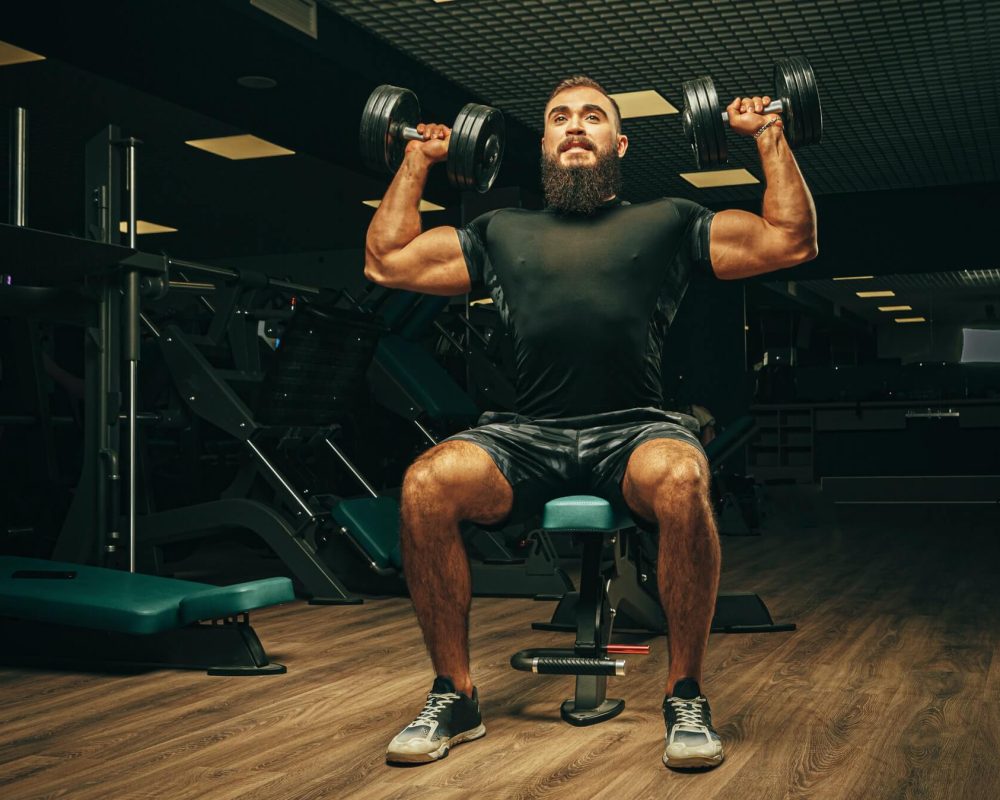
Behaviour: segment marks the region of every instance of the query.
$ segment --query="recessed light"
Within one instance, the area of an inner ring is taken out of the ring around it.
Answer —
[[[36,61],[45,59],[45,56],[37,54],[2,41],[0,41],[0,66],[4,66]]]
[[[242,160],[268,157],[294,155],[294,151],[272,143],[249,134],[184,141],[191,146],[233,160]]]
[[[758,184],[759,180],[745,169],[734,169],[718,170],[702,172],[680,173],[682,178],[697,188],[709,188],[740,185]]]
[[[445,210],[445,207],[432,203],[432,202],[421,199],[418,210],[421,212],[436,211],[440,211]],[[381,205],[381,200],[366,200],[361,202],[365,205],[376,209]]]
[[[252,75],[246,75],[237,78],[236,82],[242,87],[252,89],[270,89],[277,86],[277,80],[266,76]]]
[[[897,323],[921,323],[926,322],[926,318],[922,317],[896,318],[893,320]]]
[[[654,90],[643,90],[630,92],[616,93],[609,96],[617,103],[623,119],[674,114],[679,113],[677,108],[667,101],[664,97]]]
[[[866,280],[875,278],[871,275],[865,275],[861,276],[852,276],[834,277],[833,280],[836,281],[859,280]]]
[[[894,297],[895,297],[895,292],[890,290],[884,290],[880,291],[860,291],[855,294],[860,298]]]
[[[909,305],[894,305],[892,306],[879,306],[877,310],[884,312],[911,311],[912,307]]]
[[[136,223],[136,235],[154,234],[177,232],[176,228],[158,224],[139,219]],[[124,234],[128,234],[128,224],[126,220],[121,220],[119,228],[120,233]]]

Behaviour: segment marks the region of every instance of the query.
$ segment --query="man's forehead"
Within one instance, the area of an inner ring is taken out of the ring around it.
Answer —
[[[545,111],[546,117],[556,106],[567,106],[571,108],[578,108],[587,105],[596,105],[603,109],[606,115],[610,115],[611,104],[604,94],[590,87],[571,87],[560,92],[551,99],[547,105]]]

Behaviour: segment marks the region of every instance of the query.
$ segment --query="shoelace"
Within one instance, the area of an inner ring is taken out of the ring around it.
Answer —
[[[421,723],[429,725],[436,721],[436,717],[441,711],[460,697],[458,693],[429,693],[426,705],[418,716],[411,725],[415,725]]]
[[[697,700],[684,700],[680,698],[670,697],[667,701],[676,713],[676,724],[685,724],[701,727],[706,725],[701,703]]]

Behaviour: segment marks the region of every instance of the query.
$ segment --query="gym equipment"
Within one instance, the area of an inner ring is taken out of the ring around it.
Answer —
[[[805,57],[796,56],[777,61],[774,67],[775,89],[771,96],[776,98],[765,108],[763,113],[781,112],[785,137],[792,148],[820,142],[822,134],[822,109],[814,72]],[[725,163],[728,158],[725,129],[729,121],[728,113],[720,102],[712,78],[706,76],[683,82],[685,106],[682,115],[682,124],[686,138],[692,149],[698,169]]]
[[[0,558],[0,634],[4,642],[0,662],[19,664],[96,665],[106,668],[166,668],[205,669],[211,675],[252,675],[283,674],[288,670],[282,665],[270,662],[249,621],[249,611],[294,600],[289,578],[271,578],[227,586],[216,586],[64,562],[4,556]]]
[[[587,726],[615,717],[625,708],[624,700],[607,698],[607,677],[625,675],[625,660],[612,657],[627,652],[648,653],[648,646],[624,648],[610,644],[612,625],[624,598],[617,595],[614,580],[606,586],[602,568],[602,555],[606,542],[615,546],[617,566],[619,546],[626,542],[619,532],[634,525],[627,514],[616,512],[606,500],[590,496],[571,496],[549,501],[544,508],[543,528],[548,531],[572,532],[583,539],[583,556],[580,589],[574,609],[576,640],[572,649],[544,648],[523,650],[513,655],[510,662],[515,669],[542,674],[568,674],[576,676],[575,696],[561,703],[562,719],[575,726]]]
[[[498,109],[470,102],[462,108],[451,127],[447,163],[447,174],[452,185],[460,189],[474,189],[482,194],[489,190],[498,174],[503,155],[505,135],[504,117]],[[359,140],[363,161],[369,168],[394,174],[402,163],[407,141],[423,141],[423,136],[415,130],[421,115],[419,102],[415,94],[407,89],[390,85],[379,85],[371,94],[362,113]]]
[[[584,548],[579,593],[569,593],[561,600],[551,623],[533,623],[533,629],[575,631],[575,646],[569,649],[541,648],[522,650],[510,657],[513,668],[540,674],[576,675],[576,694],[561,705],[561,717],[574,726],[592,725],[617,716],[624,708],[624,700],[606,698],[607,677],[625,675],[625,661],[616,655],[649,653],[648,647],[611,644],[612,626],[642,634],[667,632],[652,576],[641,571],[641,542],[633,518],[601,498],[583,495],[559,498],[546,503],[543,519],[544,530],[570,532],[583,539]],[[795,630],[795,624],[774,624],[763,602],[754,593],[719,595],[712,631],[759,632]],[[607,544],[614,550],[610,562],[606,567],[603,556]]]

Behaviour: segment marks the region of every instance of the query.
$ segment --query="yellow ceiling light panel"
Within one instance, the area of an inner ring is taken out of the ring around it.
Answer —
[[[188,145],[231,160],[243,160],[270,157],[293,155],[294,151],[272,143],[249,134],[184,141]]]
[[[679,113],[678,109],[668,102],[664,97],[654,90],[637,91],[613,94],[609,96],[618,104],[622,119],[667,115]]]
[[[680,173],[680,177],[697,188],[712,188],[726,186],[758,184],[759,180],[745,169],[738,169],[717,170],[701,172]]]
[[[893,305],[889,306],[879,306],[877,310],[884,312],[888,312],[911,311],[914,309],[909,305]]]
[[[921,317],[895,318],[895,323],[921,323],[926,322],[926,318],[921,316]]]
[[[149,222],[141,219],[136,221],[136,234],[140,235],[178,232],[176,228]],[[122,234],[128,233],[128,222],[123,220],[120,223],[119,229]]]
[[[895,292],[890,290],[882,290],[878,291],[861,291],[855,293],[860,298],[862,298],[896,297]]]
[[[834,277],[833,280],[836,281],[861,280],[867,280],[875,278],[871,275],[863,275],[859,276],[850,276]]]
[[[421,212],[440,211],[445,210],[445,207],[436,204],[425,200],[421,199],[418,210]],[[361,202],[365,205],[376,209],[381,205],[381,200],[366,200]]]
[[[43,60],[45,60],[45,56],[23,49],[2,41],[0,41],[0,66],[4,66]]]

